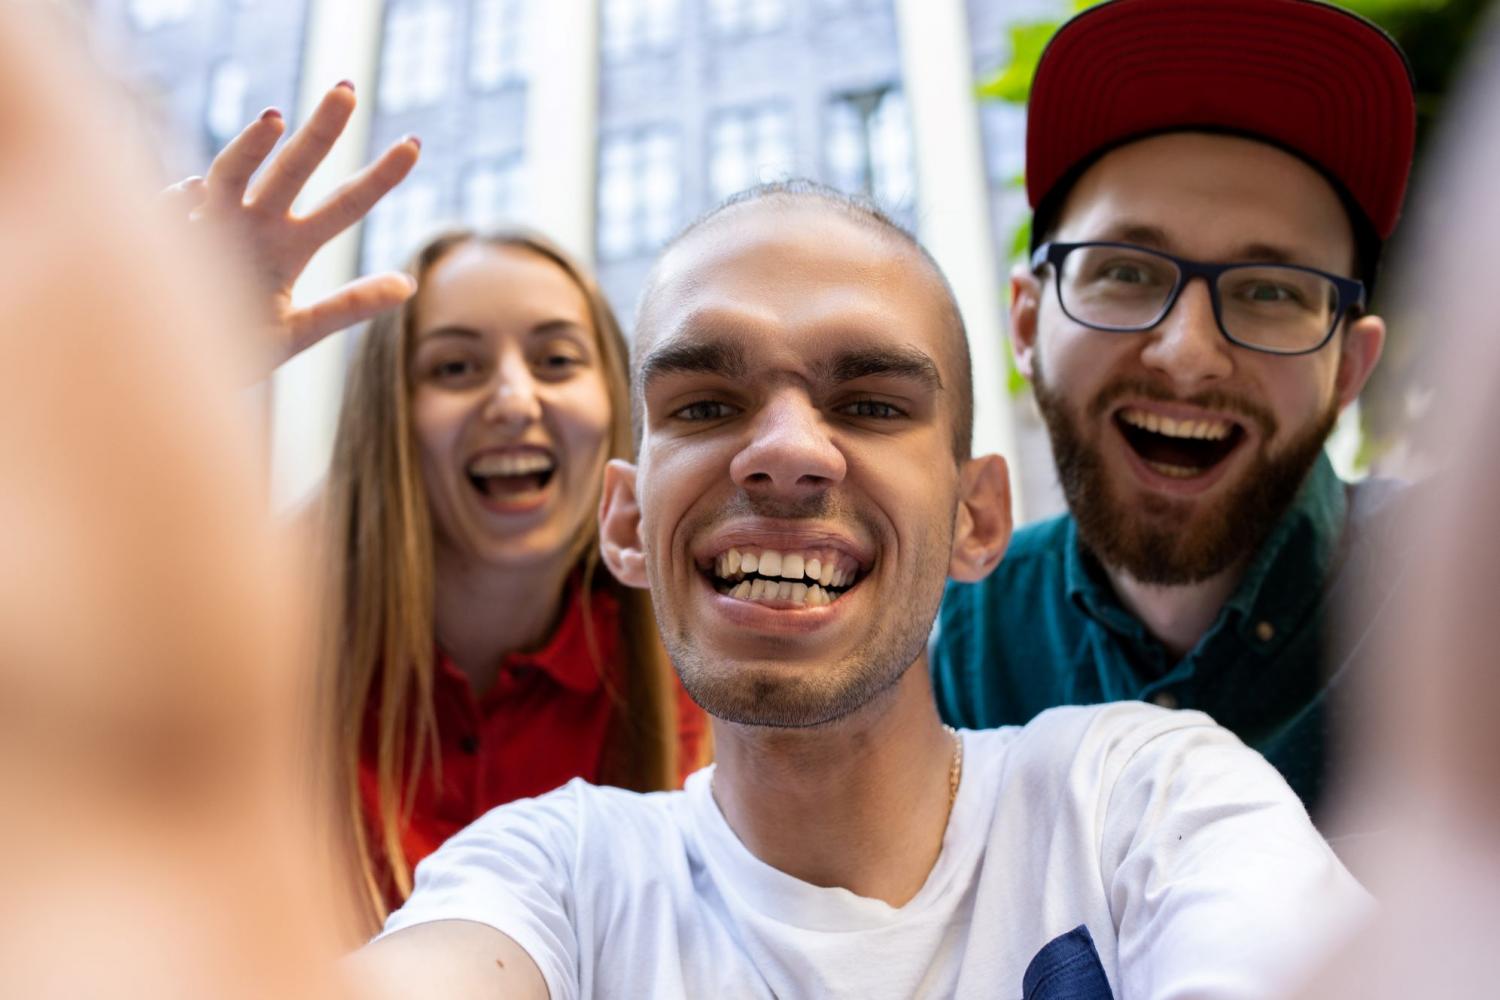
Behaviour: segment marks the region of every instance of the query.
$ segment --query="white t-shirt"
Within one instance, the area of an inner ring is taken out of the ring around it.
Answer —
[[[1257,997],[1295,977],[1316,946],[1358,922],[1370,902],[1312,826],[1303,807],[1274,768],[1203,714],[1121,703],[1046,711],[1025,727],[965,732],[962,780],[937,863],[918,894],[900,909],[841,889],[809,885],[761,862],[736,838],[711,796],[711,767],[693,774],[684,791],[643,795],[574,781],[556,792],[493,809],[418,866],[414,895],[387,923],[384,934],[436,919],[475,920],[508,934],[536,960],[554,1000],[577,998],[896,998],[927,997],[1022,998],[1023,973],[1044,945],[1080,925],[1088,927],[1115,998]]]

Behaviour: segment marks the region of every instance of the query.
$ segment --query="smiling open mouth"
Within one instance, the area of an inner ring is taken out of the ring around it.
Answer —
[[[786,552],[773,550],[731,548],[719,555],[707,572],[714,587],[721,594],[741,600],[789,606],[818,607],[832,604],[856,585],[863,577],[857,562],[848,556],[834,551],[820,550]]]
[[[1238,446],[1244,438],[1244,429],[1234,422],[1218,419],[1177,420],[1139,409],[1127,407],[1116,414],[1114,419],[1126,441],[1147,466],[1156,472],[1172,478],[1189,479],[1204,475],[1222,463]]]
[[[548,485],[556,470],[556,463],[553,457],[541,452],[484,454],[470,462],[465,471],[472,485],[486,497],[497,499],[513,498],[541,491]]]

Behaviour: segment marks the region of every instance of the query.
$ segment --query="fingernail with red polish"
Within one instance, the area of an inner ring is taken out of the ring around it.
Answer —
[[[422,147],[421,139],[415,134],[408,134],[400,141],[403,143],[410,143],[416,146],[419,151]]]
[[[259,115],[259,120],[266,121],[282,118],[282,114],[276,107],[268,107]]]
[[[336,85],[336,87],[341,87],[347,89],[353,93],[355,89],[354,83],[347,79],[339,81]]]

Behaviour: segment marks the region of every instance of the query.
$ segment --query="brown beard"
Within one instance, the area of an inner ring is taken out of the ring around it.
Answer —
[[[1059,479],[1083,545],[1108,568],[1121,570],[1142,583],[1171,586],[1196,583],[1216,575],[1259,548],[1294,499],[1339,415],[1338,398],[1274,456],[1264,450],[1279,426],[1274,414],[1258,402],[1221,392],[1207,392],[1183,400],[1142,379],[1119,379],[1106,386],[1087,408],[1090,421],[1097,423],[1115,402],[1126,396],[1166,402],[1181,402],[1240,415],[1259,426],[1261,449],[1230,491],[1213,505],[1156,495],[1133,498],[1118,496],[1108,479],[1099,441],[1087,439],[1065,398],[1048,384],[1038,357],[1033,383],[1036,400],[1049,432]]]

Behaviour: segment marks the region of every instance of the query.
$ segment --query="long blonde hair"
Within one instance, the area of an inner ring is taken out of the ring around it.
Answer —
[[[434,577],[433,532],[411,420],[409,364],[414,338],[416,298],[371,322],[349,369],[324,503],[330,575],[321,678],[339,836],[356,865],[357,904],[373,925],[384,918],[386,878],[404,899],[411,892],[412,876],[402,848],[401,829],[410,816],[418,780],[438,781],[441,764],[434,696]],[[602,780],[639,791],[674,787],[678,776],[676,700],[671,668],[658,637],[647,593],[620,585],[600,569],[597,524],[589,518],[574,545],[584,602],[597,590],[608,591],[620,607],[623,690],[611,682],[591,630],[587,636],[595,664],[617,706]],[[585,295],[595,331],[613,415],[608,457],[633,458],[626,348],[618,323],[595,282],[559,248],[536,234],[519,231],[484,233],[456,229],[433,238],[416,253],[408,269],[420,284],[438,260],[461,245],[475,242],[532,251],[563,269]],[[367,713],[375,706],[377,808],[375,840],[366,826],[359,783],[359,767]]]

